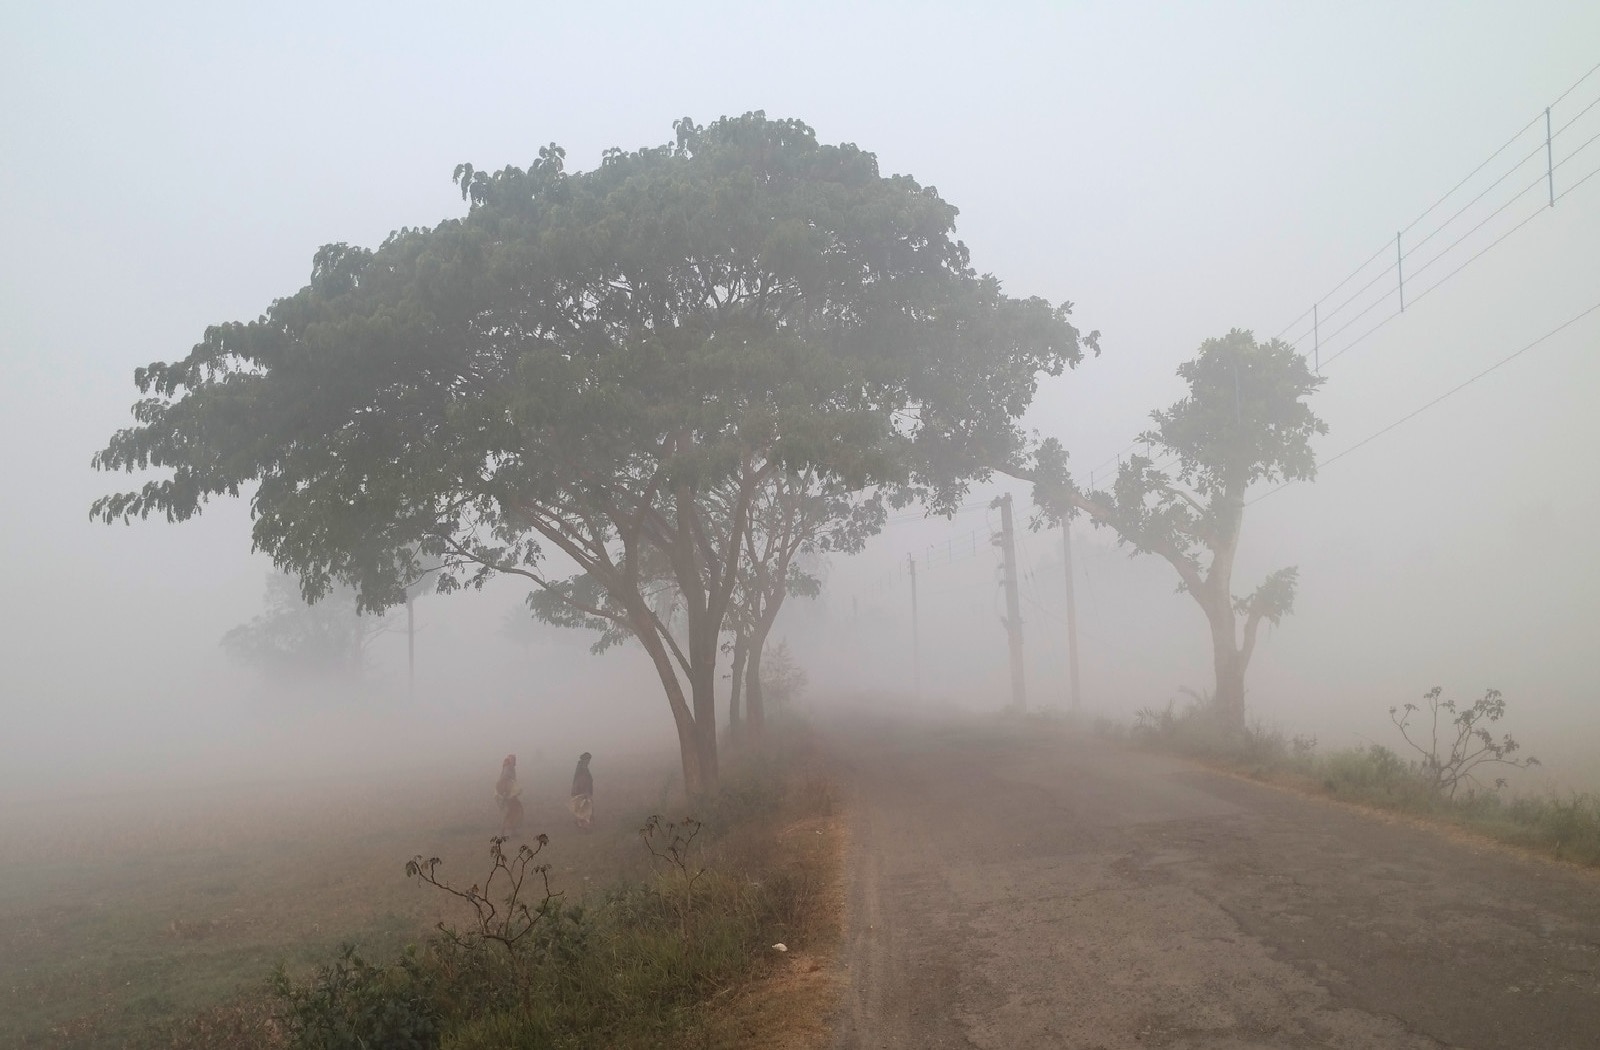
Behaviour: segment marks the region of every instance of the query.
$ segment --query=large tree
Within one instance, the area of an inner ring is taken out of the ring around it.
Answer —
[[[1293,609],[1298,569],[1289,566],[1269,573],[1249,594],[1235,595],[1232,584],[1247,496],[1253,486],[1314,479],[1317,465],[1310,441],[1328,430],[1306,402],[1323,381],[1292,346],[1276,339],[1259,344],[1249,331],[1235,329],[1223,337],[1205,340],[1196,356],[1176,370],[1189,386],[1188,396],[1151,416],[1156,426],[1138,436],[1149,452],[1123,461],[1111,489],[1083,490],[1072,481],[1062,447],[1052,439],[1041,444],[1033,472],[1036,502],[1053,518],[1084,512],[1095,525],[1113,528],[1121,544],[1166,559],[1179,574],[1179,590],[1192,596],[1205,614],[1212,638],[1216,709],[1230,728],[1244,728],[1244,682],[1262,623],[1276,624]]]
[[[254,542],[314,595],[348,581],[372,610],[399,603],[427,559],[443,559],[442,590],[514,573],[610,635],[634,639],[653,661],[678,729],[687,791],[698,793],[716,782],[715,669],[750,505],[778,472],[811,469],[852,489],[874,484],[926,486],[936,504],[954,501],[987,464],[1017,456],[1022,440],[1014,422],[1031,401],[1039,373],[1057,374],[1082,356],[1068,306],[1006,297],[993,277],[978,276],[953,231],[956,209],[907,176],[882,177],[873,155],[850,145],[821,145],[806,125],[752,114],[702,127],[680,120],[672,144],[630,152],[609,150],[595,170],[572,174],[553,144],[527,169],[456,170],[469,212],[430,229],[400,230],[374,251],[333,244],[317,252],[310,283],[254,321],[213,326],[185,360],[138,369],[137,425],[117,433],[93,462],[103,470],[162,468],[170,475],[97,500],[91,513],[107,522],[155,513],[180,521],[253,483]],[[664,618],[650,599],[665,565],[682,617]],[[708,512],[711,491],[731,500],[727,515]]]

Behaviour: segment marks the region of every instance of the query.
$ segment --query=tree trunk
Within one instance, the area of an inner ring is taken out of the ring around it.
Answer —
[[[683,719],[678,717],[675,711],[680,747],[680,756],[683,772],[686,797],[691,799],[698,798],[704,795],[708,789],[698,742],[698,737],[692,722],[686,726]]]
[[[740,741],[743,731],[741,705],[741,696],[744,684],[744,675],[748,654],[748,642],[744,634],[740,633],[735,636],[732,656],[730,697],[729,702],[729,722],[730,740],[736,743]]]
[[[752,629],[748,644],[746,679],[745,704],[748,716],[748,735],[755,740],[759,740],[764,730],[766,712],[760,678],[761,660],[769,636],[781,609],[785,595],[781,590],[774,593],[769,593]]]
[[[759,744],[763,736],[765,723],[764,700],[760,676],[763,641],[753,639],[750,645],[745,671],[746,677],[745,700],[748,726],[747,733],[750,740]]]
[[[708,790],[715,787],[718,779],[716,701],[715,695],[717,658],[720,638],[720,621],[715,625],[703,606],[692,599],[688,604],[688,675],[696,742],[699,754],[703,786]]]
[[[715,691],[716,671],[715,660],[701,662],[692,669],[691,680],[697,746],[699,750],[702,782],[704,789],[708,790],[715,787],[718,781],[718,762]]]
[[[1232,608],[1207,610],[1213,638],[1215,689],[1213,700],[1216,712],[1227,729],[1233,732],[1242,732],[1245,727],[1244,702],[1244,668],[1236,639],[1236,627]]]
[[[715,751],[710,768],[705,764],[700,728],[685,696],[671,656],[646,613],[631,617],[635,635],[650,657],[668,698],[678,735],[686,796],[690,798],[701,797],[716,784]]]

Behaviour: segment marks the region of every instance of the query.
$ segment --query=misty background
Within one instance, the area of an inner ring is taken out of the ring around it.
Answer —
[[[1103,355],[1041,388],[1027,425],[1066,444],[1080,481],[1108,478],[1152,411],[1183,395],[1175,366],[1233,326],[1297,337],[1301,314],[1531,120],[1539,124],[1422,227],[1443,219],[1525,154],[1532,159],[1437,243],[1441,248],[1542,172],[1543,110],[1600,60],[1600,9],[1592,4],[1015,4],[987,12],[950,4],[567,8],[281,5],[244,12],[173,3],[150,11],[74,3],[0,12],[0,268],[0,434],[6,450],[0,545],[8,554],[0,636],[0,797],[221,777],[245,779],[431,760],[476,763],[488,779],[507,750],[566,766],[575,752],[671,746],[673,727],[657,681],[637,648],[589,656],[587,635],[506,624],[522,598],[515,583],[417,602],[417,694],[407,697],[403,630],[373,639],[359,689],[273,688],[223,654],[221,636],[261,612],[270,563],[250,553],[248,502],[223,501],[189,524],[92,525],[87,505],[130,479],[89,470],[89,456],[130,419],[135,366],[183,357],[209,324],[250,318],[306,282],[314,249],[334,240],[373,246],[400,225],[431,225],[465,211],[450,170],[527,163],[543,143],[562,144],[570,171],[596,166],[603,148],[665,142],[677,116],[705,121],[758,108],[876,152],[883,171],[912,173],[962,210],[957,231],[1010,294],[1073,300],[1078,325],[1102,331]],[[1600,313],[1592,314],[1421,415],[1247,510],[1236,588],[1286,564],[1301,567],[1296,612],[1261,640],[1246,686],[1253,715],[1331,746],[1394,739],[1386,711],[1437,684],[1461,699],[1498,687],[1511,704],[1506,725],[1548,765],[1541,784],[1600,787],[1600,588],[1593,396],[1600,390]],[[811,676],[811,704],[907,702],[997,711],[1009,699],[992,497],[1009,490],[1027,521],[1027,486],[993,485],[945,521],[902,511],[860,557],[827,561],[822,597],[789,601],[777,630]],[[1340,454],[1594,305],[1600,289],[1600,177],[1541,211],[1542,190],[1522,198],[1415,282],[1420,292],[1526,218],[1527,224],[1327,366],[1312,407],[1331,425],[1319,456]],[[1130,558],[1081,520],[1073,527],[1085,710],[1121,718],[1212,682],[1205,622],[1164,561]],[[1030,706],[1066,705],[1063,565],[1059,529],[1019,534]],[[1600,132],[1599,73],[1553,107],[1558,161]],[[917,560],[923,696],[912,693],[909,558]],[[1600,166],[1598,143],[1555,172],[1558,194]],[[1392,312],[1384,303],[1330,344],[1335,350]]]

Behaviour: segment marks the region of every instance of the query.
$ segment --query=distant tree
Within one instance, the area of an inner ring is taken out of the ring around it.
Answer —
[[[762,662],[767,640],[788,597],[815,597],[821,592],[821,580],[803,566],[807,555],[855,554],[883,528],[890,496],[881,490],[865,496],[851,492],[845,485],[820,478],[815,470],[777,474],[764,485],[751,504],[743,535],[743,556],[727,623],[732,640],[725,646],[731,652],[730,730],[739,737],[746,722],[751,736],[761,736],[765,715]]]
[[[529,169],[457,170],[469,214],[425,230],[400,230],[374,251],[333,244],[316,253],[310,284],[252,322],[214,326],[185,360],[137,370],[136,426],[118,433],[93,462],[102,470],[170,469],[170,477],[97,500],[91,513],[107,522],[158,513],[182,521],[253,483],[254,541],[314,596],[347,581],[370,610],[399,604],[428,557],[444,559],[440,590],[519,575],[610,641],[632,638],[653,662],[677,726],[687,791],[695,795],[716,783],[715,682],[719,643],[737,582],[747,516],[763,485],[780,472],[806,470],[855,490],[875,483],[922,486],[937,507],[956,503],[968,482],[1022,447],[1015,420],[1029,406],[1039,373],[1058,373],[1082,357],[1068,307],[1006,297],[995,279],[977,275],[952,232],[956,209],[908,177],[882,177],[874,156],[851,145],[820,145],[807,125],[752,114],[701,127],[682,119],[667,146],[606,153],[598,169],[570,175],[559,147],[545,146]],[[665,564],[680,615],[665,618],[651,598]],[[709,492],[721,492],[729,513],[710,513]]]
[[[808,676],[794,658],[786,641],[780,643],[767,654],[762,673],[763,680],[762,685],[775,711],[782,712],[803,694],[808,684]]]
[[[280,679],[325,677],[348,680],[362,677],[367,645],[390,626],[381,616],[360,614],[354,592],[347,588],[336,588],[320,601],[306,603],[293,576],[276,572],[267,577],[264,612],[245,623],[230,629],[220,641],[230,658],[269,677]]]
[[[1306,402],[1323,382],[1293,347],[1276,339],[1259,344],[1249,331],[1237,330],[1203,343],[1197,356],[1177,369],[1189,387],[1189,395],[1163,411],[1151,413],[1156,426],[1137,438],[1152,451],[1123,461],[1112,489],[1080,490],[1067,470],[1066,453],[1053,438],[1039,446],[1034,470],[1017,472],[1036,480],[1035,500],[1050,518],[1084,512],[1095,525],[1113,528],[1122,544],[1166,559],[1180,575],[1179,591],[1190,594],[1205,613],[1212,637],[1216,686],[1213,700],[1226,723],[1239,730],[1244,727],[1244,681],[1262,622],[1276,624],[1293,609],[1298,571],[1293,566],[1272,571],[1249,595],[1234,595],[1232,582],[1247,494],[1254,485],[1314,479],[1317,468],[1310,440],[1328,431]]]

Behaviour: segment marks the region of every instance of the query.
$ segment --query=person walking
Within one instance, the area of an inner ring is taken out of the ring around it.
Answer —
[[[581,830],[590,830],[592,826],[593,806],[593,779],[589,767],[592,755],[586,751],[579,758],[572,784],[569,806],[574,816],[577,827]]]
[[[521,788],[516,776],[516,755],[510,754],[505,757],[495,791],[496,802],[502,813],[501,835],[508,838],[521,830],[523,819],[523,806],[520,800]]]

